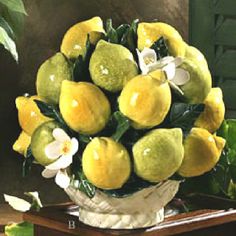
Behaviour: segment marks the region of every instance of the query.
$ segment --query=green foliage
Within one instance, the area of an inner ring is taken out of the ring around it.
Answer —
[[[23,24],[23,15],[27,15],[22,0],[0,0],[0,9],[1,13],[0,20],[0,44],[2,44],[6,50],[8,50],[16,61],[18,62],[18,54],[16,49],[16,45],[14,41],[16,37],[21,29]]]
[[[91,44],[90,40],[89,35],[88,35],[86,43],[86,52],[83,58],[82,54],[81,56],[80,54],[74,63],[73,68],[73,80],[77,82],[80,81],[91,81],[89,70],[89,62],[92,54],[95,48],[95,46]]]
[[[169,55],[168,48],[164,38],[162,37],[160,37],[156,42],[155,41],[151,47],[151,48],[155,50],[157,57],[157,59],[160,59]]]
[[[203,112],[204,108],[204,104],[194,104],[178,103],[174,103],[171,107],[169,119],[170,126],[173,127],[178,127],[182,129],[185,134],[187,134],[191,129],[192,128],[195,121],[202,112]]]
[[[139,20],[137,19],[133,21],[130,25],[128,24],[123,24],[118,27],[115,29],[112,24],[112,20],[110,19],[108,19],[106,23],[106,40],[109,42],[119,44],[124,46],[134,53],[135,58],[136,56],[136,51],[135,51],[137,47],[137,28]]]
[[[34,234],[34,228],[33,224],[27,222],[23,222],[18,224],[14,223],[13,223],[9,225],[5,226],[5,234],[8,236],[33,236]]]
[[[25,177],[28,175],[31,170],[32,165],[34,160],[30,146],[29,146],[27,150],[25,158],[23,162],[22,169],[22,176]]]
[[[75,188],[86,194],[89,198],[92,198],[95,194],[96,189],[95,186],[90,183],[85,176],[82,170],[81,165],[81,156],[75,156],[73,162],[71,166],[71,170],[72,176],[71,185]]]

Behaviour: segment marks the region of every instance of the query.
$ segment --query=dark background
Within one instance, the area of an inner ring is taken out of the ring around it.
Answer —
[[[0,203],[3,202],[3,193],[11,194],[17,196],[21,196],[26,191],[39,191],[42,199],[43,203],[55,203],[67,200],[66,194],[55,185],[53,179],[49,180],[43,179],[41,176],[42,167],[38,166],[34,166],[29,176],[22,178],[21,175],[22,157],[12,151],[12,145],[19,135],[20,131],[17,119],[17,113],[14,102],[16,97],[25,93],[35,94],[35,79],[38,68],[42,62],[59,50],[62,38],[67,29],[72,25],[80,21],[85,20],[94,16],[99,16],[103,19],[112,18],[115,25],[123,23],[128,23],[137,18],[143,21],[149,21],[156,19],[170,24],[177,28],[187,42],[188,36],[188,0],[83,0],[24,0],[28,15],[25,19],[23,31],[17,43],[20,61],[18,66],[8,53],[1,48],[0,51]]]

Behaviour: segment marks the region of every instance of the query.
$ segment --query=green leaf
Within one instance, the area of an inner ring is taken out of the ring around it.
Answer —
[[[228,196],[232,199],[236,199],[236,184],[231,180],[228,187]]]
[[[156,42],[155,41],[151,47],[151,48],[155,50],[157,57],[157,59],[160,59],[169,55],[169,53],[167,45],[164,38],[162,37],[160,37]]]
[[[170,113],[170,126],[173,127],[177,127],[182,128],[184,132],[187,132],[191,130],[195,121],[202,112],[203,112],[204,108],[204,104],[194,104],[178,103],[174,103],[171,108]]]
[[[90,43],[90,39],[89,35],[88,35],[86,43],[86,51],[84,57],[81,56],[83,55],[79,55],[74,64],[73,69],[73,80],[78,82],[79,81],[91,81],[89,70],[89,62],[92,54],[95,48],[95,46]]]
[[[34,99],[36,100],[34,100],[38,107],[40,111],[43,115],[53,119],[59,123],[64,127],[67,128],[67,126],[60,113],[56,107],[54,105],[48,104],[42,101],[38,100]]]
[[[27,15],[24,5],[22,0],[0,0],[0,3],[4,5],[11,11],[13,11],[21,13]]]
[[[114,134],[112,136],[113,139],[118,142],[125,133],[130,127],[131,126],[130,121],[127,117],[124,116],[121,112],[117,111],[114,114],[113,112],[113,117],[111,117],[115,120],[116,126],[116,130]]]
[[[25,158],[23,163],[22,170],[22,176],[25,177],[28,175],[31,170],[32,164],[33,164],[34,158],[32,154],[31,147],[29,146],[27,150]]]
[[[41,201],[39,197],[39,193],[37,192],[25,192],[24,194],[32,199],[31,208],[29,209],[33,210],[38,211],[43,207]]]
[[[129,196],[138,191],[143,189],[157,184],[157,183],[154,184],[144,180],[140,178],[134,174],[132,174],[128,181],[122,186],[122,188],[114,190],[101,190],[108,195],[113,196],[111,197],[122,198]]]
[[[4,18],[0,16],[0,27],[4,28],[8,35],[13,39],[15,38],[15,35],[10,25],[9,24]]]
[[[112,19],[108,19],[106,22],[106,33],[107,41],[111,43],[119,43],[118,35],[115,29],[113,28],[112,23]]]
[[[16,49],[16,45],[14,41],[10,38],[5,29],[0,26],[0,44],[2,44],[6,50],[8,50],[12,55],[14,59],[18,62],[18,54]]]
[[[95,186],[90,183],[87,179],[82,171],[83,170],[78,170],[72,178],[71,185],[87,195],[89,198],[93,198],[95,194],[96,189]]]
[[[33,236],[34,234],[34,228],[33,224],[27,222],[23,222],[18,224],[14,223],[10,224],[6,226],[5,227],[5,234],[8,236]]]

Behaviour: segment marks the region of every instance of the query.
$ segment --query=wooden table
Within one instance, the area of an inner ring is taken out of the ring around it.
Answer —
[[[236,210],[202,210],[189,213],[180,214],[172,217],[166,218],[164,222],[157,226],[148,229],[136,230],[103,230],[87,226],[80,222],[76,216],[70,215],[65,211],[72,205],[70,203],[65,205],[53,206],[44,208],[39,212],[28,212],[24,214],[23,219],[35,224],[35,236],[42,236],[46,235],[55,236],[67,236],[71,235],[84,236],[112,236],[116,235],[127,236],[164,236],[168,235],[189,236],[236,236]]]
[[[18,223],[22,221],[23,221],[23,217],[21,213],[18,212],[13,210],[8,204],[0,204],[0,236],[5,235],[3,234],[5,225],[14,222],[14,223]]]

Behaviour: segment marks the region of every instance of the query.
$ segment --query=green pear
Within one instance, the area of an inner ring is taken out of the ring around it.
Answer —
[[[38,95],[42,98],[47,102],[51,104],[58,104],[59,100],[60,93],[62,81],[65,80],[72,80],[72,70],[70,64],[62,53],[56,53],[56,54],[44,62],[40,67],[37,74],[36,87]]]
[[[175,173],[179,168],[183,160],[184,155],[184,151],[182,143],[182,130],[179,128],[174,128],[172,129],[157,129],[153,130],[144,136],[135,143],[132,150],[134,159],[134,170],[137,175],[142,178],[148,181],[156,183],[167,179]]]
[[[128,49],[121,45],[111,43],[101,40],[98,43],[94,52],[92,55],[89,66],[90,74],[92,79],[95,84],[111,92],[116,92],[122,90],[124,86],[127,82],[138,74],[138,68],[136,62],[135,63],[132,53]]]

